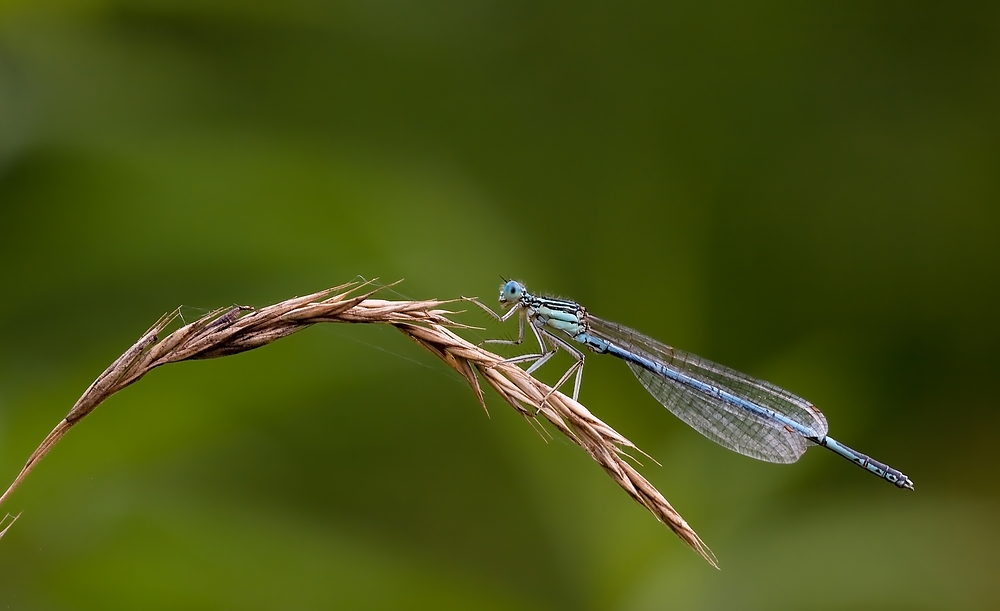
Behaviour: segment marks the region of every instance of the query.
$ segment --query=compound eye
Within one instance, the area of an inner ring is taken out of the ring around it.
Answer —
[[[509,281],[503,286],[501,293],[501,301],[508,301],[515,302],[519,300],[523,293],[523,288],[517,281]]]

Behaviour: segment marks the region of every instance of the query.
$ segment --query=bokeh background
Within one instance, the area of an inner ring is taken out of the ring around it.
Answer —
[[[387,298],[480,296],[493,304],[501,275],[585,304],[591,312],[784,386],[823,407],[835,437],[910,474],[917,491],[902,492],[818,448],[788,467],[761,463],[715,446],[665,412],[615,359],[590,358],[581,400],[654,457],[642,469],[717,553],[722,571],[712,569],[624,494],[577,448],[559,438],[547,443],[494,395],[488,419],[457,375],[390,328],[323,326],[234,358],[164,367],[109,401],[68,435],[3,509],[24,514],[0,544],[0,607],[14,609],[913,609],[1000,609],[1000,488],[997,465],[1000,238],[1000,5],[915,2],[619,3],[177,0],[49,0],[0,3],[0,479],[4,485],[90,382],[161,314],[183,304],[187,318],[233,303],[260,306],[362,277],[404,281]],[[458,318],[488,328],[469,339],[514,334],[472,310]],[[569,362],[563,357],[539,373],[551,382]]]

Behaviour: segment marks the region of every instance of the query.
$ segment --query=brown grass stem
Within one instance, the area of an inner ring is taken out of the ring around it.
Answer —
[[[179,309],[164,315],[92,383],[61,422],[47,435],[0,498],[1,506],[45,455],[75,425],[109,397],[133,383],[158,366],[179,361],[223,357],[263,346],[314,324],[329,322],[390,324],[439,358],[465,378],[484,410],[486,406],[481,378],[518,412],[534,423],[540,417],[585,450],[625,492],[671,529],[679,537],[717,569],[716,557],[666,499],[627,462],[627,451],[640,449],[588,411],[583,405],[528,375],[523,369],[457,335],[450,329],[467,327],[447,318],[452,312],[441,308],[450,301],[390,301],[371,298],[378,289],[369,290],[370,282],[346,284],[301,297],[297,297],[259,309],[243,306],[215,310],[161,338],[161,334],[179,315]]]

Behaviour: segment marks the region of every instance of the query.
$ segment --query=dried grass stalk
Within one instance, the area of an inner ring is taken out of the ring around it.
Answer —
[[[92,383],[65,417],[40,444],[0,499],[1,506],[43,457],[76,424],[110,396],[133,383],[158,366],[180,361],[221,357],[257,348],[317,323],[389,323],[442,360],[466,379],[482,406],[486,408],[480,377],[523,416],[532,420],[540,416],[584,450],[633,498],[717,569],[716,557],[665,498],[626,461],[628,450],[641,451],[612,428],[591,414],[583,405],[533,378],[520,368],[456,335],[450,328],[464,328],[447,317],[452,312],[440,308],[448,301],[389,301],[371,298],[378,289],[355,294],[370,283],[349,283],[309,295],[294,298],[260,309],[243,306],[215,310],[160,339],[160,335],[179,315],[179,309],[162,317]]]

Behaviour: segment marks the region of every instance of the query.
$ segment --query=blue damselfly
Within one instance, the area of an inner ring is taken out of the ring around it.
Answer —
[[[578,398],[583,373],[584,353],[569,342],[581,344],[596,353],[613,355],[623,360],[650,394],[685,423],[720,445],[750,457],[776,463],[792,463],[799,459],[811,443],[827,448],[869,472],[902,488],[913,490],[913,482],[904,474],[840,443],[827,435],[828,425],[823,413],[810,402],[776,386],[697,356],[671,347],[627,327],[592,316],[580,305],[572,301],[532,295],[520,282],[508,281],[501,287],[500,302],[510,310],[501,315],[481,306],[501,322],[518,315],[519,331],[517,340],[486,340],[490,343],[520,344],[524,338],[525,320],[539,343],[541,352],[510,358],[507,362],[532,362],[526,372],[533,373],[561,348],[577,359],[554,387],[559,388],[575,374],[573,398]]]

